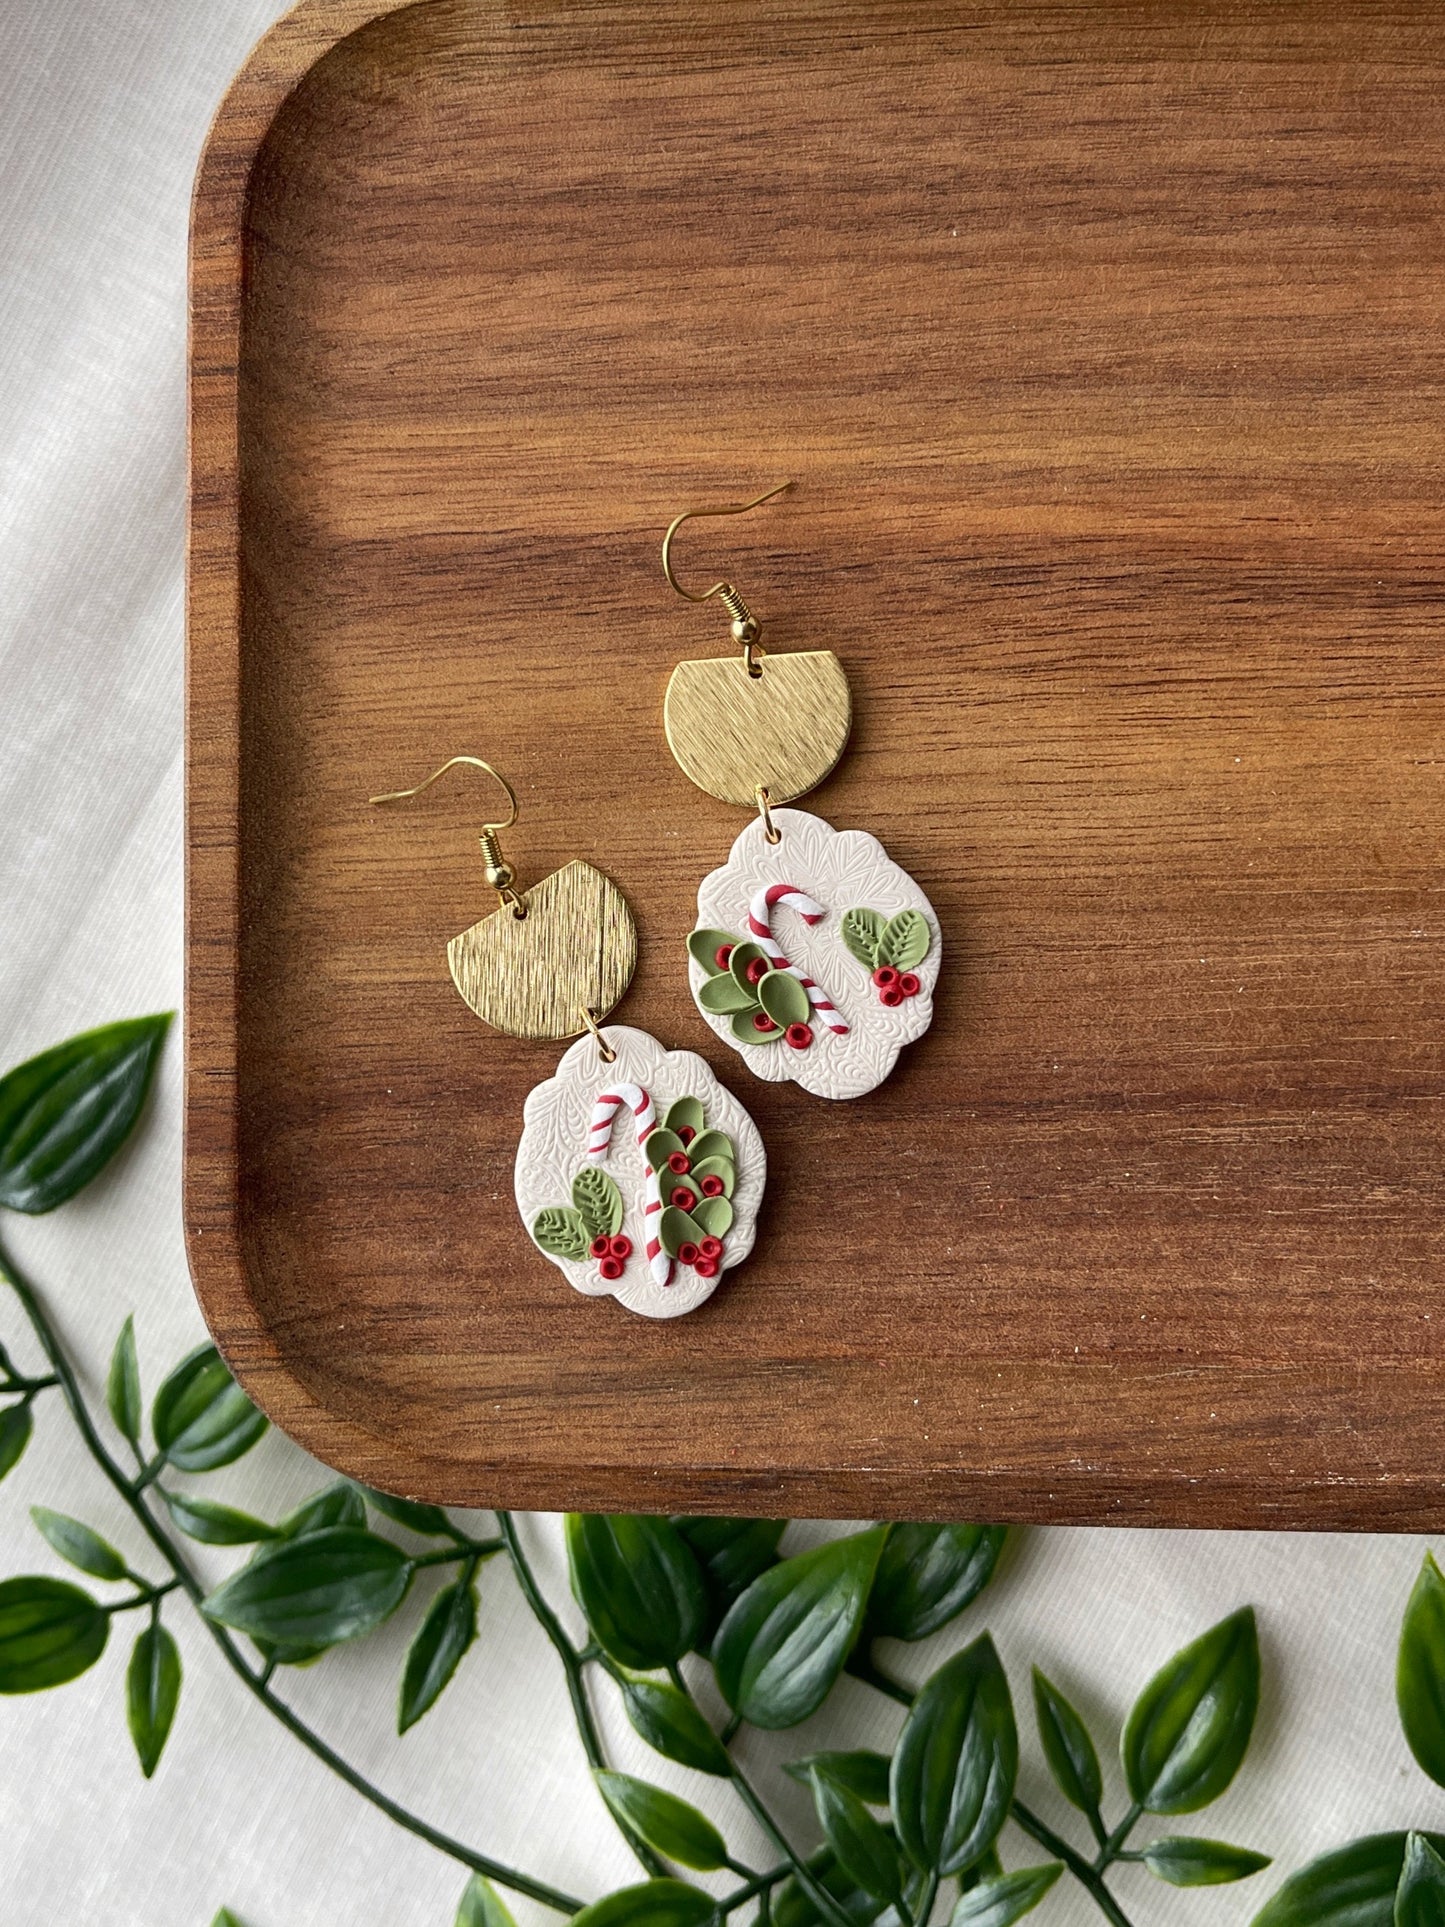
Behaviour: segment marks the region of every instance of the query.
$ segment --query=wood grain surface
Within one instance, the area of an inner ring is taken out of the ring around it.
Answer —
[[[311,0],[264,41],[220,114],[199,180],[194,255],[188,1224],[197,1291],[226,1356],[277,1422],[345,1471],[431,1500],[538,1507],[1421,1529],[1445,1523],[1445,1309],[1440,1175],[1442,703],[1445,15],[1425,4],[1005,6],[878,0],[492,4]],[[849,670],[857,715],[849,753],[807,808],[878,834],[938,907],[948,956],[933,1029],[872,1097],[833,1106],[751,1079],[690,1007],[682,952],[700,876],[723,858],[743,818],[690,786],[666,753],[660,704],[674,662],[727,648],[724,621],[672,597],[659,570],[660,532],[681,507],[748,494],[790,475],[798,489],[746,519],[685,530],[679,567],[730,573],[782,648],[833,648]],[[698,1314],[658,1326],[575,1294],[527,1241],[510,1194],[523,1098],[557,1053],[485,1031],[451,987],[445,945],[489,907],[465,784],[390,813],[364,803],[461,751],[497,762],[523,800],[507,849],[524,883],[584,856],[625,889],[640,925],[640,969],[619,1018],[702,1052],[758,1119],[771,1161],[758,1253]]]

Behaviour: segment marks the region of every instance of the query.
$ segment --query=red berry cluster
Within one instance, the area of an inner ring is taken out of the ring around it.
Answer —
[[[670,1154],[666,1166],[668,1174],[680,1180],[668,1193],[668,1203],[684,1211],[691,1211],[697,1203],[699,1191],[703,1197],[715,1197],[723,1195],[725,1187],[722,1179],[713,1172],[691,1183],[685,1182],[691,1175],[691,1160],[681,1152]],[[696,1134],[688,1126],[678,1134],[689,1144]]]
[[[815,1036],[811,1026],[806,1023],[798,1022],[787,1025],[784,1033],[784,1039],[788,1045],[796,1050],[804,1050],[811,1046]],[[771,1033],[779,1027],[765,1012],[759,1011],[753,1017],[753,1027],[763,1034]]]
[[[677,1258],[680,1263],[693,1267],[701,1278],[714,1278],[718,1273],[724,1249],[723,1241],[715,1237],[706,1236],[698,1244],[688,1240],[678,1245]]]
[[[878,991],[880,1003],[889,1008],[896,1008],[906,1000],[919,994],[921,983],[919,977],[913,972],[900,972],[894,967],[885,965],[873,970],[872,981]]]
[[[591,1257],[599,1261],[599,1270],[604,1279],[615,1281],[622,1277],[625,1265],[633,1250],[632,1241],[624,1235],[619,1234],[610,1236],[600,1236],[593,1240],[589,1248]]]

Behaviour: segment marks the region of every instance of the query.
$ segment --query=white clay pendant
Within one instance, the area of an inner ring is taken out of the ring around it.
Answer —
[[[870,1092],[890,1074],[901,1049],[928,1030],[941,959],[941,940],[935,912],[919,886],[866,831],[838,831],[809,812],[775,808],[771,819],[781,838],[770,844],[758,818],[739,834],[726,864],[708,874],[698,890],[698,925],[689,940],[691,988],[705,1021],[765,1080],[795,1082],[814,1095],[840,1100]]]
[[[595,1038],[586,1034],[566,1050],[553,1077],[532,1090],[526,1101],[515,1170],[516,1203],[534,1242],[580,1293],[615,1296],[628,1310],[654,1318],[674,1317],[695,1309],[712,1294],[723,1272],[743,1262],[751,1250],[766,1177],[765,1151],[758,1130],[744,1107],[722,1086],[704,1060],[690,1052],[667,1052],[650,1034],[630,1026],[606,1026],[598,1033],[617,1058],[603,1063]]]

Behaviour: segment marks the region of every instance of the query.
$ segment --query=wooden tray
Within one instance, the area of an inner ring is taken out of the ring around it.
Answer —
[[[1429,5],[953,5],[904,0],[637,0],[632,5],[312,0],[263,41],[221,113],[201,172],[195,230],[188,1205],[195,1282],[217,1338],[247,1386],[288,1432],[347,1472],[438,1501],[552,1507],[1422,1528],[1445,1522],[1445,1327],[1440,1180],[1442,702],[1445,16]],[[670,515],[790,476],[795,495],[689,542],[689,566],[732,569],[782,647],[833,647],[848,664],[859,718],[850,755],[808,808],[879,834],[938,906],[949,956],[934,1030],[872,1098],[832,1106],[750,1079],[690,1008],[681,953],[698,883],[742,825],[672,766],[659,720],[670,665],[725,646],[721,625],[666,592],[657,547]],[[527,1243],[510,1198],[522,1099],[558,1054],[485,1032],[448,982],[444,944],[486,907],[469,792],[382,814],[364,802],[462,750],[498,761],[523,794],[512,857],[532,879],[579,855],[614,875],[637,909],[643,957],[621,1018],[703,1052],[758,1118],[772,1166],[758,1255],[698,1315],[658,1326],[577,1295]]]

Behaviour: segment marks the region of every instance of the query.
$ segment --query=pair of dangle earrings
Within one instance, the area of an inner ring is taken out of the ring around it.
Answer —
[[[480,757],[455,756],[414,788],[371,798],[375,804],[411,799],[458,765],[484,771],[506,792],[508,813],[480,829],[486,879],[499,906],[447,945],[455,988],[482,1021],[512,1037],[574,1039],[551,1077],[528,1094],[515,1169],[517,1207],[535,1245],[586,1295],[614,1294],[628,1310],[663,1318],[693,1310],[752,1249],[766,1178],[766,1154],[754,1120],[696,1053],[667,1050],[645,1030],[604,1022],[626,993],[636,965],[637,931],[624,895],[593,865],[578,859],[522,891],[499,843],[519,814],[511,784]],[[867,832],[837,832],[815,815],[785,807],[823,780],[841,757],[851,726],[851,698],[844,668],[828,650],[766,655],[758,623],[730,582],[691,592],[676,579],[671,547],[678,530],[694,516],[742,514],[783,491],[777,488],[745,505],[680,514],[663,539],[667,582],[689,602],[719,600],[729,614],[739,656],[678,663],[664,699],[665,733],[680,767],[704,791],[756,812],[726,860],[699,887],[697,925],[687,942],[691,988],[703,1020],[765,1080],[793,1079],[818,1096],[862,1095],[887,1077],[901,1048],[927,1029],[941,951],[936,917],[921,890]]]

